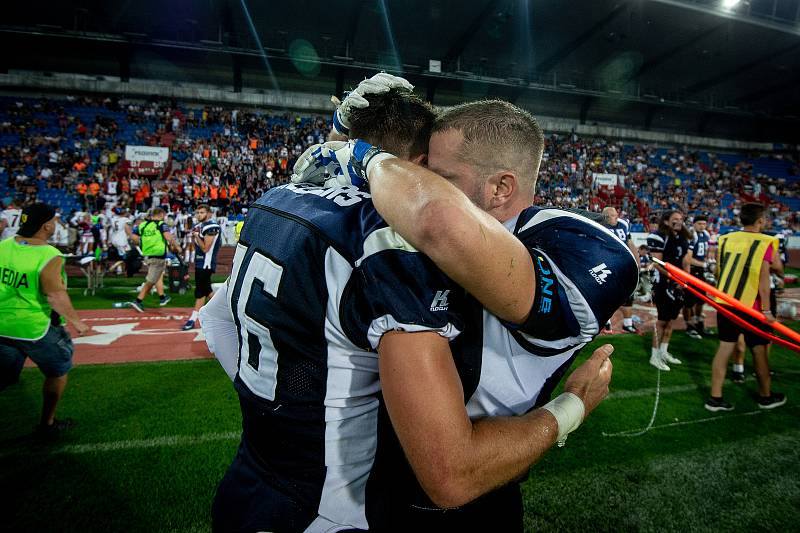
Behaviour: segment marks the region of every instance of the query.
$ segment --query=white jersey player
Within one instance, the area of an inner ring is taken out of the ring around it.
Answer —
[[[185,212],[181,212],[176,220],[176,226],[178,230],[177,236],[182,244],[184,252],[184,263],[189,264],[194,262],[195,258],[195,248],[193,240],[193,236],[194,220],[193,216]]]
[[[0,229],[2,229],[2,235],[0,236],[0,240],[2,240],[16,235],[20,224],[21,209],[16,208],[13,204],[9,204],[9,207],[3,210],[0,214]]]
[[[229,222],[228,217],[223,215],[219,215],[216,217],[216,221],[220,228],[221,244],[224,245],[228,244],[226,237],[226,229]]]

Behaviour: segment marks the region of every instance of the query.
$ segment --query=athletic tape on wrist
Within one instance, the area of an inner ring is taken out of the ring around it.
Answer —
[[[563,443],[567,435],[579,427],[583,419],[585,412],[585,408],[581,399],[576,395],[570,392],[565,392],[560,395],[541,408],[548,410],[555,417],[558,424],[558,435],[557,442]]]

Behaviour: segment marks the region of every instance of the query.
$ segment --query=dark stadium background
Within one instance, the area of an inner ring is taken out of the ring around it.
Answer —
[[[508,99],[541,115],[571,119],[583,124],[601,123],[624,124],[641,129],[770,142],[797,143],[800,102],[800,25],[797,0],[752,0],[725,11],[718,1],[629,1],[445,0],[241,1],[237,0],[123,1],[6,2],[0,27],[1,72],[82,73],[110,82],[143,79],[167,80],[176,84],[205,83],[230,91],[278,90],[320,94],[338,94],[380,68],[403,73],[436,104],[443,105],[489,95]],[[441,61],[441,74],[428,73],[430,59]]]

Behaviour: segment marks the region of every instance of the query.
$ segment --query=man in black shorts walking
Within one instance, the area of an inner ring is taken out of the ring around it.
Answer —
[[[653,290],[653,300],[657,309],[656,333],[653,338],[650,364],[663,371],[670,371],[668,364],[681,364],[681,361],[671,355],[667,350],[672,331],[672,323],[679,315],[683,306],[683,292],[681,287],[669,278],[665,270],[656,264],[656,278]],[[687,253],[689,246],[689,234],[683,223],[683,216],[681,212],[674,210],[665,212],[660,218],[658,229],[647,237],[647,244],[653,257],[682,268],[688,272],[689,268]]]
[[[212,214],[208,205],[202,204],[197,207],[195,214],[198,224],[192,230],[192,237],[195,248],[195,294],[196,302],[191,316],[183,326],[182,330],[189,330],[195,327],[200,309],[213,294],[211,283],[211,277],[216,267],[217,257],[221,244],[221,226],[212,219]]]

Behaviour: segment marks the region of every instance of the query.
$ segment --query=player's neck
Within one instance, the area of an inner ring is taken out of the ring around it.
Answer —
[[[20,244],[41,245],[47,244],[47,240],[40,237],[35,236],[29,237],[24,237],[17,235],[15,238],[16,242]]]

